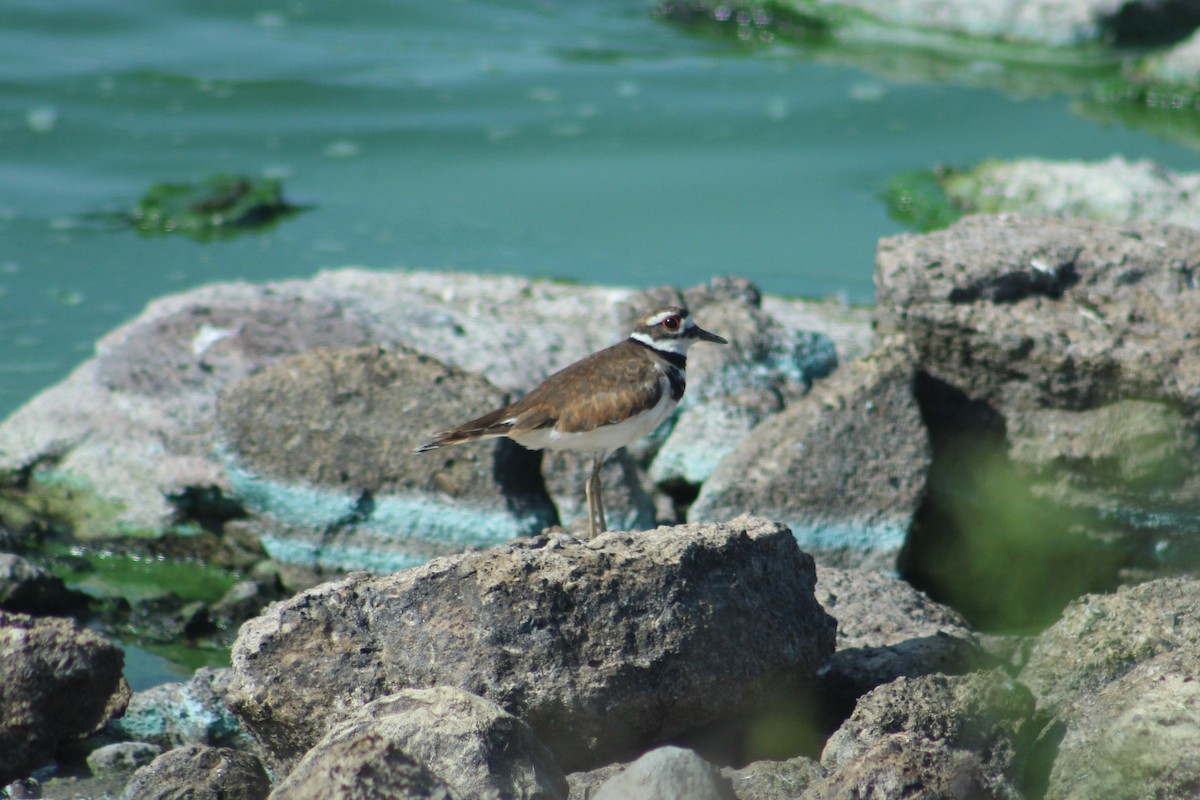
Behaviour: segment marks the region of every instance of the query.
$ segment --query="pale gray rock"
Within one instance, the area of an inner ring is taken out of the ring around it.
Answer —
[[[587,771],[571,773],[567,776],[569,788],[569,800],[594,800],[597,792],[603,784],[623,770],[628,764],[615,762]]]
[[[231,491],[222,466],[212,453],[212,426],[218,390],[281,356],[320,346],[350,347],[371,341],[366,324],[336,299],[324,296],[300,281],[264,287],[239,284],[216,285],[154,301],[140,316],[98,340],[95,357],[79,366],[67,379],[37,396],[0,425],[0,474],[18,473],[40,464],[24,491],[33,492],[65,482],[75,487],[81,498],[71,518],[75,535],[82,537],[118,536],[128,531],[158,532],[191,518],[186,502],[189,489],[209,490],[215,512]]]
[[[1024,159],[1012,161],[988,161],[966,172],[952,172],[942,181],[948,196],[955,205],[971,213],[1012,212],[1084,217],[1117,225],[1128,225],[1143,222],[1169,223],[1200,228],[1200,173],[1177,173],[1146,159],[1131,162],[1120,156],[1114,156],[1104,161],[1095,162]]]
[[[1045,800],[1090,800],[1101,797],[1111,800],[1138,800],[1151,797],[1157,800],[1188,800],[1195,797],[1200,781],[1200,657],[1200,652],[1193,646],[1156,655],[1082,699],[1069,711],[1069,719],[1051,773]]]
[[[1082,596],[1066,608],[1058,621],[1036,638],[1019,678],[1037,696],[1039,709],[1060,716],[1069,716],[1076,704],[1155,656],[1177,650],[1200,651],[1200,581],[1189,578],[1163,578],[1135,586],[1123,587],[1111,594]]]
[[[429,769],[461,797],[497,800],[567,800],[567,781],[547,749],[535,739],[528,725],[491,702],[449,686],[408,690],[374,700],[337,725],[305,755],[291,775],[276,787],[275,797],[289,797],[313,791],[312,776],[327,775],[337,770],[365,773],[375,764],[375,748],[394,748]]]
[[[100,777],[130,773],[152,762],[162,751],[162,747],[156,744],[145,742],[119,742],[97,748],[88,754],[86,761],[89,769],[94,776]]]
[[[912,353],[903,340],[896,340],[842,369],[817,385],[811,393],[761,424],[719,464],[688,513],[691,520],[721,520],[745,511],[781,520],[791,527],[802,547],[826,565],[894,569],[925,488],[925,477],[931,458],[929,442],[914,394],[915,367]]]
[[[657,748],[639,758],[602,785],[594,796],[595,800],[676,800],[681,797],[693,800],[739,800],[733,791],[731,781],[715,766],[707,762],[692,750],[670,746]]]
[[[935,673],[959,674],[979,667],[986,659],[975,636],[964,619],[955,610],[931,600],[927,595],[901,580],[874,571],[818,567],[817,600],[838,623],[836,652],[822,671],[820,697],[839,718],[848,715],[858,698],[870,690],[901,677],[916,677]]]
[[[404,689],[451,685],[485,698],[526,721],[566,771],[590,768],[709,723],[757,708],[771,691],[805,687],[834,648],[834,622],[813,599],[814,566],[786,526],[744,516],[725,524],[680,526],[636,533],[606,533],[584,543],[563,536],[520,540],[483,552],[438,558],[424,566],[389,576],[353,575],[272,605],[264,615],[245,623],[232,652],[235,679],[228,696],[232,709],[264,747],[276,772],[286,772],[327,730],[359,706]]]
[[[222,800],[232,797],[241,800],[263,800],[270,793],[270,781],[260,762],[253,755],[226,748],[217,748],[200,745],[186,745],[162,754],[149,764],[136,771],[121,796],[123,800]]]
[[[507,399],[482,378],[452,368],[408,349],[388,350],[373,346],[347,350],[315,350],[280,360],[227,389],[219,397],[216,438],[234,489],[250,508],[287,527],[263,534],[263,547],[277,560],[386,573],[423,563],[435,555],[488,545],[537,532],[558,520],[542,482],[538,455],[502,438],[422,453],[414,452],[437,432],[504,405]]]
[[[20,614],[0,611],[0,786],[53,762],[59,744],[96,732],[124,710],[131,693],[122,676],[125,655],[120,648],[99,635],[60,618],[35,618]]]

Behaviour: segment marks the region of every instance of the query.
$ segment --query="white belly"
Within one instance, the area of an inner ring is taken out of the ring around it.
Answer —
[[[655,406],[639,415],[614,424],[607,425],[585,432],[564,433],[552,428],[541,429],[511,437],[521,445],[530,449],[569,450],[583,452],[610,452],[635,441],[651,433],[661,425],[678,404],[671,398],[669,385],[664,385],[660,400]]]

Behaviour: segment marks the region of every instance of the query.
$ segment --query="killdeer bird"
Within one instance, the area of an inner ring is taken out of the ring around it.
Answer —
[[[607,529],[600,480],[600,466],[612,452],[654,431],[669,415],[685,393],[686,352],[697,340],[726,344],[726,339],[699,328],[684,308],[671,306],[660,309],[640,319],[627,340],[592,354],[554,374],[516,402],[439,434],[415,451],[419,453],[445,446],[504,436],[529,449],[569,450],[594,454],[592,469],[585,487],[588,508],[590,537]]]

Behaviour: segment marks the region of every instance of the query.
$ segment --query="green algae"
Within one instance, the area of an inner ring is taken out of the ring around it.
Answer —
[[[254,179],[239,175],[215,174],[197,183],[156,183],[145,192],[125,218],[129,224],[141,233],[148,236],[181,235],[200,241],[229,238],[251,231],[269,228],[282,219],[305,209],[284,199],[282,182],[273,178]]]
[[[904,172],[893,177],[882,194],[882,199],[891,217],[921,232],[927,232],[948,227],[963,216],[964,211],[951,197],[946,188],[945,178],[954,171],[944,166],[933,169]]]

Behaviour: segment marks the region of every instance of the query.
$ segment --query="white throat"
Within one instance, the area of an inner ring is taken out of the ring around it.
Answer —
[[[686,356],[688,349],[695,340],[688,338],[673,338],[656,340],[641,331],[630,334],[630,338],[648,346],[654,350]]]

